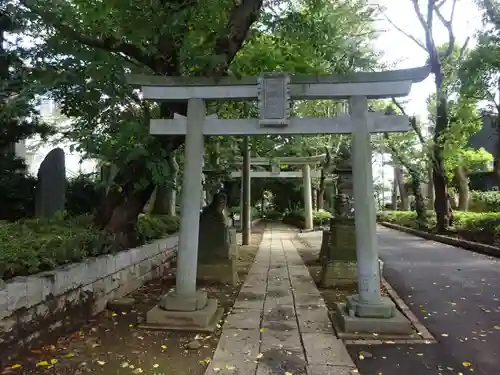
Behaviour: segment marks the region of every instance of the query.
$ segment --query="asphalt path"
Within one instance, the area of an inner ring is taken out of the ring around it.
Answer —
[[[438,340],[438,344],[424,345],[381,345],[367,346],[351,345],[348,349],[362,375],[419,375],[436,374],[449,375],[453,374],[500,375],[500,264],[498,259],[471,252],[463,249],[427,240],[383,227],[378,227],[378,235],[380,256],[384,263],[384,276],[420,320]],[[363,359],[358,355],[362,350],[370,354],[362,355]]]

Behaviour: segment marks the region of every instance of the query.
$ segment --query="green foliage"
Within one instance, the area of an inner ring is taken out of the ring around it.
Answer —
[[[30,217],[34,215],[34,200],[35,194],[36,178],[28,175],[26,171],[26,166],[23,160],[15,157],[13,153],[0,155],[0,220],[17,220],[26,217]]]
[[[120,250],[113,246],[113,236],[92,226],[92,217],[85,215],[72,218],[62,214],[50,219],[26,219],[15,222],[0,222],[0,246],[2,250],[0,254],[0,279],[8,279],[16,276],[34,274],[39,272],[53,269],[57,266],[81,261],[86,258],[114,252]],[[179,222],[177,218],[142,215],[138,222],[138,243],[143,244],[153,239],[174,233],[178,230]]]
[[[95,180],[95,176],[91,175],[80,175],[68,181],[66,193],[66,211],[73,216],[85,214],[93,214],[104,198],[105,194],[105,187]]]
[[[469,240],[495,245],[500,244],[500,212],[462,212],[458,211],[454,213],[454,226],[451,233],[455,233],[460,237]],[[379,221],[392,223],[407,227],[418,229],[423,229],[418,225],[415,212],[401,211],[385,211],[377,214],[377,220]],[[432,230],[437,222],[433,211],[428,211],[426,221],[427,230]]]
[[[500,192],[494,191],[488,191],[484,192],[480,191],[470,191],[470,197],[471,201],[469,205],[469,211],[478,212],[500,212]]]
[[[283,217],[283,221],[288,224],[297,226],[298,227],[304,227],[305,213],[304,209],[297,209],[288,212],[287,211]],[[328,224],[329,219],[332,217],[331,213],[325,210],[316,210],[318,211],[313,210],[313,226],[319,226],[323,225]]]

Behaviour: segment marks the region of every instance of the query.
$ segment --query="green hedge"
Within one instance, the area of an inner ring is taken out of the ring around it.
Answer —
[[[450,233],[468,240],[494,245],[500,245],[500,212],[466,212],[454,211],[454,227],[450,229]],[[378,221],[382,221],[417,229],[421,229],[417,224],[416,217],[416,213],[411,211],[384,211],[377,214]],[[427,230],[432,231],[435,227],[436,222],[435,213],[432,211],[427,211],[424,226]]]
[[[296,210],[285,213],[283,217],[283,221],[288,224],[296,226],[302,228],[305,226],[305,211],[302,209]],[[332,216],[331,213],[325,210],[318,210],[313,212],[313,225],[316,226],[327,224],[329,220]]]
[[[60,265],[81,261],[89,257],[112,253],[123,249],[112,246],[114,238],[108,233],[93,227],[91,217],[86,215],[75,217],[67,217],[63,215],[50,219],[26,219],[15,222],[0,221],[0,279],[7,279],[17,276],[23,276],[53,269]],[[177,232],[179,227],[179,222],[178,218],[158,216],[141,215],[138,220],[137,241],[139,245],[155,239]]]
[[[500,192],[492,191],[483,192],[481,191],[473,191],[469,194],[471,198],[469,206],[469,211],[480,212],[500,212]]]

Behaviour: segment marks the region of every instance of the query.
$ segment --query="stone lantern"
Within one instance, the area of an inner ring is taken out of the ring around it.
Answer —
[[[322,265],[321,280],[322,285],[327,286],[337,286],[342,285],[355,284],[357,279],[356,268],[357,270],[356,255],[356,241],[354,219],[354,213],[352,201],[353,189],[352,168],[348,160],[333,171],[337,176],[337,193],[335,197],[334,212],[333,216],[330,220],[330,230],[323,232],[323,238],[320,259]]]

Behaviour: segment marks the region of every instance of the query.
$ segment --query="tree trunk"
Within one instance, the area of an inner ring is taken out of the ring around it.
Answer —
[[[312,188],[312,208],[314,211],[318,209],[317,204],[317,200],[318,194],[317,194],[318,192],[316,188]]]
[[[408,193],[406,189],[402,172],[401,167],[397,166],[393,169],[395,169],[395,173],[401,200],[401,210],[406,211],[410,210],[410,205],[409,200]]]
[[[110,188],[103,202],[97,212],[94,218],[94,222],[98,227],[107,229],[116,235],[118,245],[125,247],[135,245],[135,230],[138,216],[141,212],[155,189],[152,173],[148,166],[148,159],[138,159],[133,161],[119,169],[114,179],[114,186]],[[187,114],[187,103],[162,103],[160,106],[160,118],[173,118],[174,112],[183,115]],[[167,153],[171,153],[183,143],[184,136],[163,137],[164,147]],[[144,182],[138,187],[136,183],[139,179]]]
[[[427,200],[428,198],[428,209],[433,209],[434,207],[435,194],[434,193],[433,172],[432,162],[428,169],[427,176],[428,174]]]
[[[398,209],[397,204],[398,183],[397,179],[396,168],[397,167],[394,167],[394,174],[393,183],[392,194],[392,198],[391,202],[392,210],[396,211]]]
[[[325,191],[325,183],[326,177],[324,173],[324,171],[322,168],[321,173],[319,188],[317,195],[317,209],[320,210],[324,209]]]
[[[458,166],[455,171],[455,178],[458,184],[458,210],[463,211],[467,211],[469,202],[469,180],[464,168]]]
[[[167,162],[169,167],[170,175],[170,180],[167,185],[163,186],[158,186],[157,188],[154,206],[152,213],[172,216],[176,216],[176,208],[177,186],[178,165],[176,160],[175,153],[171,152],[167,157]]]
[[[414,170],[410,170],[411,181],[411,185],[412,191],[415,197],[415,210],[417,214],[417,222],[419,226],[423,226],[425,223],[425,203],[424,198],[422,194],[421,187],[421,182],[418,173]]]
[[[436,120],[436,125],[433,139],[434,143],[433,152],[433,177],[435,196],[434,208],[435,210],[437,222],[437,232],[445,232],[449,226],[450,216],[450,204],[447,192],[447,179],[445,173],[443,150],[444,152],[443,137],[442,135],[448,125],[447,108],[447,98],[442,96],[439,92],[440,84],[436,83],[438,100],[437,99]],[[440,82],[437,77],[435,81]]]

